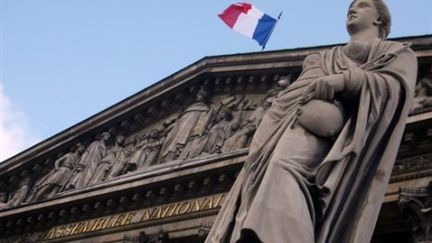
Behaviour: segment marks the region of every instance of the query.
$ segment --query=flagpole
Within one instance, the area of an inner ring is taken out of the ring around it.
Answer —
[[[265,47],[266,47],[267,42],[275,28],[281,17],[283,13],[283,9],[278,16],[276,23],[274,24],[271,30],[266,38],[265,44],[266,43],[264,46],[263,46],[261,51],[264,51]]]

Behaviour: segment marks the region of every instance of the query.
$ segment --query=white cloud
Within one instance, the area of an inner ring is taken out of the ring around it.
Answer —
[[[34,144],[40,140],[34,136],[29,129],[29,120],[27,116],[21,111],[16,107],[10,99],[4,92],[3,88],[0,84],[0,162],[18,153]]]

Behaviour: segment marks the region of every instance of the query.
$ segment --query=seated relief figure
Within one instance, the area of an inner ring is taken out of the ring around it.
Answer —
[[[351,3],[347,17],[347,29],[351,37],[347,44],[309,55],[304,61],[300,77],[277,96],[263,118],[252,140],[246,161],[223,205],[206,240],[207,243],[226,242],[245,242],[324,243],[346,242],[365,243],[370,241],[403,132],[414,90],[417,68],[416,56],[407,44],[384,40],[390,31],[390,16],[387,8],[382,0],[356,0]],[[318,122],[311,123],[308,118]]]
[[[63,190],[66,185],[71,177],[76,164],[85,150],[84,144],[78,143],[71,151],[62,156],[54,162],[54,168],[45,176],[40,180],[33,186],[33,190],[27,201],[38,201],[44,199],[52,198],[56,194],[62,190]]]

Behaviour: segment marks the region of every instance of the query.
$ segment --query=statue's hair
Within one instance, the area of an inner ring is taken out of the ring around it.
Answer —
[[[382,23],[379,27],[379,38],[382,39],[386,39],[389,34],[390,34],[391,26],[391,16],[388,8],[386,4],[383,0],[372,0],[379,15],[382,22]],[[359,0],[355,0],[351,3],[350,8],[354,3]]]

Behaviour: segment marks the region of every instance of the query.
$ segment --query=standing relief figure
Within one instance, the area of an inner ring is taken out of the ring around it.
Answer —
[[[202,154],[208,155],[209,154],[221,153],[221,149],[224,142],[226,138],[230,136],[230,135],[234,129],[233,127],[238,125],[238,119],[233,119],[233,115],[232,110],[244,99],[244,95],[236,95],[232,94],[221,101],[219,107],[215,109],[220,111],[215,115],[211,114],[210,119],[203,131],[199,136],[192,137],[191,142],[187,144],[187,145],[181,154],[179,158],[183,159],[196,157]]]
[[[127,167],[128,163],[127,162],[127,150],[123,147],[125,139],[124,135],[117,135],[115,139],[115,143],[113,147],[108,150],[106,154],[99,163],[95,172],[93,176],[90,180],[89,185],[92,185],[105,180],[107,177],[111,179],[112,178],[120,175],[126,172]]]
[[[39,200],[52,198],[56,194],[62,190],[63,190],[66,185],[71,177],[74,169],[77,163],[85,150],[84,145],[78,143],[73,150],[66,154],[62,156],[54,162],[54,169],[52,170],[34,185],[32,194],[29,197],[28,201],[39,201]]]
[[[161,157],[163,161],[176,160],[182,151],[184,156],[188,157],[189,153],[187,148],[185,148],[187,144],[191,144],[203,135],[211,119],[213,111],[207,103],[209,95],[202,87],[196,95],[196,102],[187,108],[180,116],[173,125],[174,125],[168,134],[161,149]]]
[[[410,113],[414,113],[419,110],[424,109],[431,108],[432,106],[432,66],[430,66],[430,70],[428,70],[428,72],[420,81],[416,87],[415,94],[416,94],[414,98]]]
[[[207,238],[206,243],[246,242],[323,243],[349,242],[358,243],[370,242],[400,143],[413,96],[418,66],[415,53],[409,48],[409,44],[385,40],[390,30],[390,15],[383,0],[354,0],[349,7],[346,23],[351,39],[345,46],[338,46],[308,55],[303,62],[303,70],[298,79],[285,89],[281,91],[265,114],[253,137],[244,166],[228,194]]]
[[[216,154],[222,152],[222,147],[226,139],[231,135],[233,131],[233,127],[239,126],[233,121],[233,112],[222,106],[221,109],[217,116],[215,120],[215,125],[210,128],[208,133],[206,142],[203,151],[206,154]]]
[[[271,103],[270,99],[266,98],[253,111],[244,121],[238,121],[242,124],[238,126],[234,126],[234,130],[230,137],[226,140],[222,148],[222,152],[228,152],[243,148],[246,148],[263,117],[268,108],[270,107]],[[240,118],[243,116],[244,110],[243,106],[240,106],[238,117]]]
[[[159,163],[158,158],[161,146],[162,146],[164,139],[161,131],[157,129],[152,129],[149,135],[144,137],[137,145],[137,149],[131,158],[130,161],[131,164],[134,164],[138,171],[148,167]]]
[[[106,149],[107,151],[106,145],[107,141],[111,138],[111,134],[108,132],[104,132],[99,136],[98,136],[96,140],[89,145],[84,153],[81,158],[75,170],[71,179],[65,189],[73,189],[82,188],[88,185],[91,179],[95,173],[98,165],[102,159],[106,154]]]

